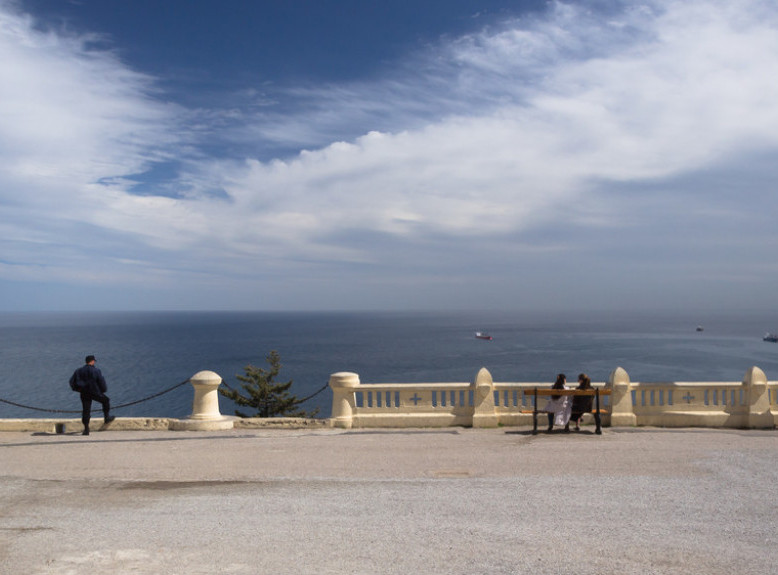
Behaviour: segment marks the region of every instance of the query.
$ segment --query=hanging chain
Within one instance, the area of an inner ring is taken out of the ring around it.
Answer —
[[[187,379],[169,388],[138,400],[110,407],[113,410],[124,408],[145,402],[170,392],[184,385],[191,380]],[[17,407],[37,411],[53,413],[76,414],[81,413],[81,410],[65,410],[44,408],[27,405],[0,398],[0,402]],[[321,393],[330,385],[326,383],[324,386],[312,394],[300,400],[298,404],[309,400]],[[222,383],[228,390],[236,391],[225,382],[223,380]]]
[[[128,407],[134,405],[156,398],[188,383],[190,380],[188,379],[169,388],[136,401],[126,403],[110,407],[113,410]],[[26,405],[0,398],[0,402],[17,407],[38,411],[53,413],[82,413],[82,410],[64,410],[44,408]]]

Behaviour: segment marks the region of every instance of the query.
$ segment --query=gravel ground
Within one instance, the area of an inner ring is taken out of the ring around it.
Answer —
[[[26,574],[306,574],[479,574],[687,574],[776,573],[778,563],[775,488],[778,483],[778,431],[607,429],[598,437],[589,432],[532,436],[522,429],[484,429],[348,431],[236,430],[224,432],[108,431],[88,436],[0,432],[0,572]]]

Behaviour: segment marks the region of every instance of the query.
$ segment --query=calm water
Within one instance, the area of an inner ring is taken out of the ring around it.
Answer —
[[[566,372],[570,379],[583,370],[595,381],[604,381],[612,370],[621,365],[634,381],[739,381],[749,366],[759,365],[771,380],[778,379],[778,345],[762,342],[763,333],[778,329],[778,315],[704,316],[661,315],[563,316],[513,313],[436,313],[432,314],[364,313],[172,313],[0,314],[0,398],[24,404],[55,409],[79,409],[78,395],[70,391],[67,380],[86,354],[94,354],[109,384],[109,395],[115,405],[133,401],[173,386],[204,368],[217,372],[233,387],[240,385],[235,377],[247,363],[265,367],[265,355],[275,348],[282,358],[281,381],[293,380],[292,393],[303,398],[325,385],[331,372],[356,371],[364,383],[471,381],[481,366],[489,369],[496,381],[552,382],[557,372]],[[185,417],[191,413],[192,386],[186,385],[151,401],[117,411],[118,416],[154,416]],[[47,417],[51,414],[0,404],[0,418]],[[320,416],[330,416],[332,393],[328,390],[310,400],[306,408],[320,407]],[[475,340],[475,330],[489,331],[494,341]],[[235,408],[221,397],[221,413],[232,414]],[[706,329],[700,333],[694,331],[698,324]]]

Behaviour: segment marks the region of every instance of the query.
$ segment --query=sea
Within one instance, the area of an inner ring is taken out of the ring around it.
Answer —
[[[311,396],[302,407],[329,418],[333,393],[326,387],[330,374],[342,371],[358,372],[362,383],[471,382],[481,367],[488,368],[496,382],[553,382],[558,373],[566,373],[572,382],[581,371],[602,383],[617,366],[626,369],[632,381],[741,381],[748,367],[759,366],[771,380],[778,379],[778,344],[762,341],[765,332],[778,330],[778,313],[676,313],[584,313],[494,312],[459,311],[453,312],[180,312],[0,313],[0,418],[76,417],[80,407],[79,396],[70,390],[67,380],[88,354],[94,354],[107,382],[112,405],[147,401],[115,410],[118,417],[186,417],[192,413],[193,388],[188,384],[174,387],[201,370],[215,371],[231,388],[241,388],[237,378],[248,364],[265,368],[268,353],[278,351],[282,366],[277,382],[293,381],[290,392],[300,398]],[[221,414],[234,415],[235,405],[220,396]],[[475,338],[475,331],[486,331],[494,338],[490,341]]]

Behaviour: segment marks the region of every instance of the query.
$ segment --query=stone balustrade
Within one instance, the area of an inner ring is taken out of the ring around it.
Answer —
[[[742,382],[677,382],[631,383],[625,370],[616,370],[611,378],[629,395],[619,409],[614,409],[612,425],[628,424],[673,427],[692,427],[773,428],[777,420],[778,406],[777,400],[778,384],[769,382],[761,369],[752,366],[745,374]]]
[[[332,425],[343,428],[394,427],[443,427],[452,426],[485,427],[531,425],[532,398],[524,393],[536,387],[549,388],[551,383],[494,383],[488,370],[482,368],[471,383],[362,384],[357,373],[341,372],[331,375],[330,385],[333,391]],[[602,407],[608,411],[603,416],[604,425],[628,426],[773,428],[778,420],[778,384],[768,381],[762,369],[751,367],[740,382],[661,382],[651,383],[631,382],[627,372],[621,368],[614,370],[606,382],[592,384],[596,387],[609,388],[612,395],[602,397]]]

